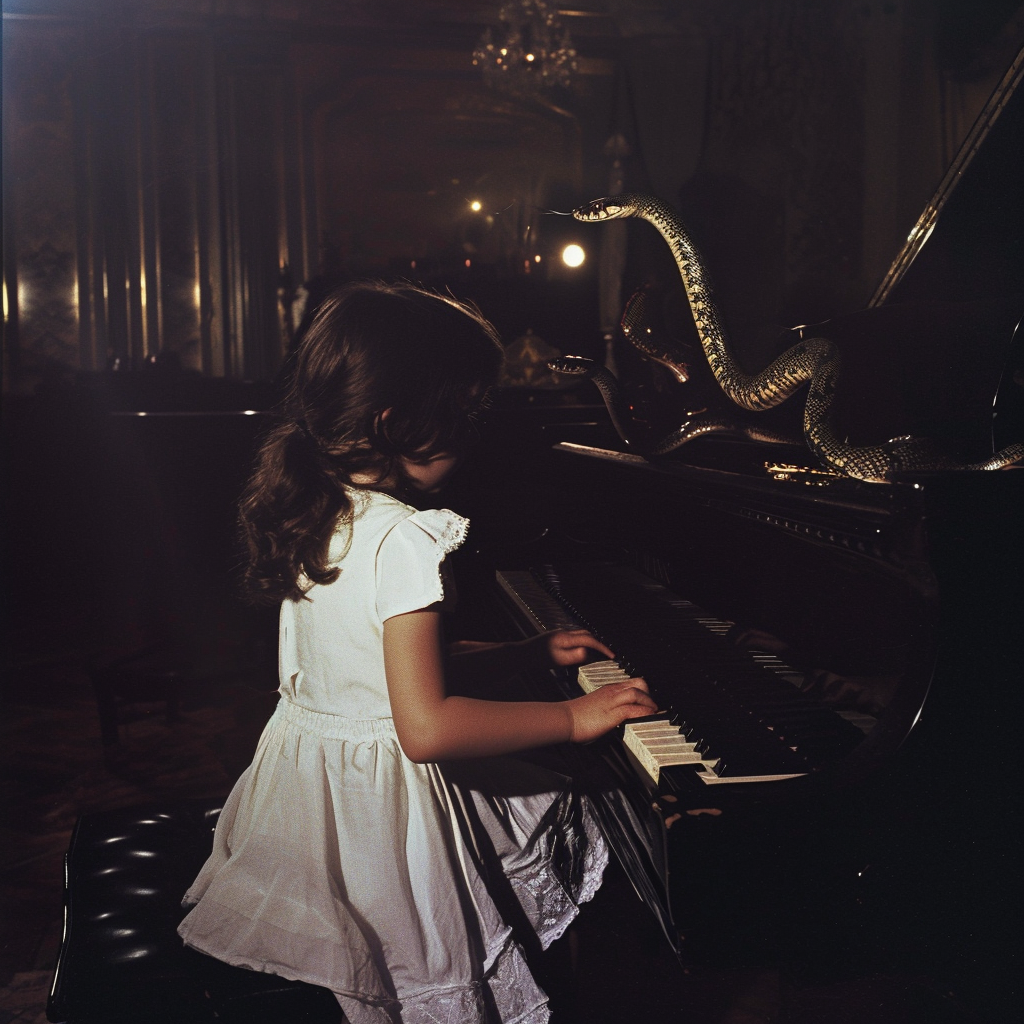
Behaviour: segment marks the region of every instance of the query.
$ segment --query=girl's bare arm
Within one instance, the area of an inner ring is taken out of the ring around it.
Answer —
[[[610,658],[614,656],[611,650],[586,630],[554,630],[517,642],[487,642],[461,641],[449,645],[447,667],[449,682],[462,690],[470,686],[485,693],[484,686],[522,671],[537,671],[556,666],[568,667],[581,664],[596,656]]]
[[[566,741],[584,742],[598,737],[627,719],[652,714],[656,709],[641,679],[608,685],[580,698],[558,702],[511,702],[480,700],[446,693],[440,612],[424,610],[388,618],[384,624],[384,654],[386,677],[397,734],[406,755],[413,761],[422,762],[501,754]]]

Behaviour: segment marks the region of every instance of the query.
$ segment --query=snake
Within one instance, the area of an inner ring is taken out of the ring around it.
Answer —
[[[569,355],[548,362],[549,368],[558,374],[590,379],[599,390],[614,427],[627,447],[646,457],[663,456],[699,437],[711,434],[737,434],[766,443],[792,444],[792,439],[784,434],[756,424],[740,423],[725,415],[711,413],[705,409],[689,411],[683,421],[667,435],[653,443],[636,427],[618,379],[600,363],[588,357]]]
[[[659,342],[655,334],[646,322],[646,288],[640,288],[628,301],[620,321],[620,327],[624,335],[636,349],[654,361],[664,366],[679,383],[686,383],[690,378],[689,366],[668,346]]]
[[[680,219],[667,203],[646,193],[626,193],[593,201],[571,211],[575,220],[594,223],[633,217],[649,222],[668,244],[677,265],[704,354],[720,388],[734,404],[757,413],[780,405],[808,384],[803,414],[803,435],[810,450],[827,471],[869,482],[888,482],[903,472],[931,470],[999,470],[1024,459],[1024,444],[1011,444],[982,461],[966,463],[950,457],[926,438],[900,437],[878,445],[853,446],[839,436],[833,421],[833,407],[842,364],[840,348],[827,337],[802,338],[756,374],[745,373],[735,359],[712,293],[703,259]],[[595,361],[565,356],[550,365],[555,372],[589,376],[599,388],[614,424],[624,440],[632,440],[617,379]],[[726,420],[688,418],[664,438],[648,446],[650,455],[662,455],[705,433],[738,428]],[[637,330],[639,313],[622,325],[627,337],[644,353],[642,332]],[[766,429],[759,439],[756,428],[742,427],[742,431],[760,440],[782,440]]]

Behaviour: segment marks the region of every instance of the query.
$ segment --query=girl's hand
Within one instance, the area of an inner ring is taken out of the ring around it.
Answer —
[[[584,743],[598,738],[628,719],[656,714],[658,709],[647,691],[647,684],[642,678],[636,678],[617,683],[606,684],[588,694],[565,702],[571,721],[570,742]]]
[[[556,630],[542,634],[526,642],[543,656],[546,666],[571,667],[586,663],[596,653],[608,658],[614,658],[612,651],[585,629]]]

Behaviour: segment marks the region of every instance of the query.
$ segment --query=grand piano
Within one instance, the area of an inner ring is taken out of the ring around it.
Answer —
[[[645,676],[663,714],[567,756],[566,766],[594,796],[606,833],[634,886],[680,955],[808,959],[884,971],[899,963],[978,993],[979,1006],[1007,992],[1013,950],[1016,778],[1022,671],[1024,470],[904,472],[881,484],[826,473],[801,440],[791,406],[760,415],[783,440],[767,445],[737,431],[700,438],[659,459],[640,456],[613,430],[595,389],[584,382],[562,391],[504,394],[495,406],[487,455],[465,475],[460,504],[474,521],[472,550],[461,555],[462,588],[472,595],[466,628],[508,638],[573,623],[589,627],[616,651],[617,662],[527,683],[539,694],[568,697],[621,674]],[[851,441],[874,445],[897,435],[929,436],[970,460],[1024,439],[1024,189],[1024,89],[1016,89],[1024,63],[1017,58],[866,309],[813,328],[842,345],[846,372],[837,415]],[[671,400],[650,400],[649,375],[666,371],[633,357],[620,374],[637,418],[672,420]],[[706,381],[695,380],[705,402],[729,405]],[[808,329],[796,328],[779,342],[780,353]]]

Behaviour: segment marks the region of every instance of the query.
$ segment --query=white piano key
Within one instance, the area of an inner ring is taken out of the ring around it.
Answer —
[[[632,677],[626,672],[614,661],[602,661],[579,666],[577,678],[578,683],[585,692],[589,693],[603,685],[627,680]]]

